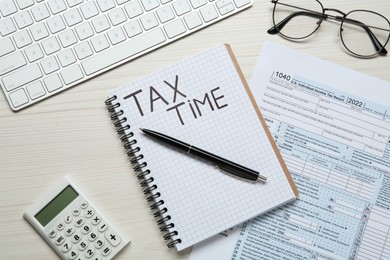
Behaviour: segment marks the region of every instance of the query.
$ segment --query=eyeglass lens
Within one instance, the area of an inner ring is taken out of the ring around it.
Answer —
[[[344,45],[348,50],[356,55],[369,56],[374,55],[380,51],[387,43],[389,39],[390,33],[388,30],[384,30],[385,28],[390,29],[388,21],[382,16],[376,13],[369,11],[359,10],[357,11],[353,11],[347,14],[341,26],[341,31],[340,35]]]
[[[284,1],[279,1],[274,5],[273,19],[278,31],[281,35],[291,39],[295,39],[299,40],[307,37],[314,33],[318,28],[322,20],[323,8],[321,4],[317,1],[299,1],[299,7],[295,6],[297,1],[291,0],[282,0]]]

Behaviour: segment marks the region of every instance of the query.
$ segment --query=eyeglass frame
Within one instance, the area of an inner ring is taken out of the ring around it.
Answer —
[[[374,11],[361,9],[353,10],[347,13],[345,13],[337,9],[329,8],[324,8],[321,2],[317,0],[312,0],[318,3],[321,7],[322,13],[304,8],[292,5],[278,2],[280,0],[270,0],[274,4],[273,13],[273,20],[274,26],[271,27],[267,32],[272,35],[276,34],[280,34],[284,38],[292,40],[299,40],[307,38],[314,34],[318,30],[321,25],[323,21],[329,18],[334,20],[340,22],[340,35],[343,46],[352,54],[357,57],[362,58],[371,58],[375,57],[379,55],[384,56],[388,53],[385,47],[389,41],[390,37],[390,22],[386,17]],[[344,22],[355,24],[362,27],[366,31],[370,38],[377,52],[373,54],[369,55],[364,55],[356,53],[348,48],[343,39],[342,33],[343,27]],[[282,33],[281,30],[289,21],[297,15],[305,15],[320,19],[317,23],[318,25],[313,32],[303,37],[290,37]],[[389,25],[389,29],[386,29],[368,25],[356,20],[345,18],[350,14],[358,11],[362,11],[371,13],[379,16],[385,19]],[[298,11],[291,14],[276,24],[275,19],[275,11],[277,4],[290,7],[295,8],[303,11]],[[376,37],[374,33],[369,29],[371,28],[377,29],[389,32],[386,42],[382,45]],[[343,16],[332,15],[324,13],[327,11],[332,11],[340,14]]]

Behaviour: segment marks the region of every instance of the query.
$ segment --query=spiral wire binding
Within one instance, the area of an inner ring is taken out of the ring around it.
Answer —
[[[135,136],[133,132],[125,133],[131,128],[129,124],[126,124],[127,118],[123,116],[124,112],[120,108],[120,103],[116,101],[118,97],[114,95],[106,100],[105,104],[119,136],[129,158],[134,170],[137,174],[137,179],[138,179],[146,197],[147,202],[151,203],[150,208],[153,212],[153,216],[157,219],[156,223],[158,224],[160,231],[165,233],[163,236],[164,240],[171,240],[167,243],[168,248],[173,248],[176,244],[181,243],[181,239],[177,237],[179,232],[169,230],[175,227],[174,223],[168,222],[171,220],[171,216],[166,214],[169,210],[165,207],[161,207],[164,203],[163,199],[158,199],[161,197],[161,193],[157,191],[158,186],[154,183],[154,179],[151,175],[151,171],[149,169],[145,169],[148,163],[140,161],[144,158],[143,154],[140,154],[141,148],[136,147],[137,141],[136,139],[131,139]]]

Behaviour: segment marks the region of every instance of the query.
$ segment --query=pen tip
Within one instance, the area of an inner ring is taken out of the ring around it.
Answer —
[[[139,130],[143,131],[145,129],[143,128],[139,128]]]
[[[267,179],[267,177],[265,176],[259,175],[257,180],[260,181],[265,182]]]

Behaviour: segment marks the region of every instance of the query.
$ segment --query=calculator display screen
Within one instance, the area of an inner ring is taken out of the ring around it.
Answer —
[[[61,192],[48,204],[34,216],[37,220],[42,226],[45,226],[55,217],[65,208],[76,198],[78,197],[78,193],[69,185]]]

